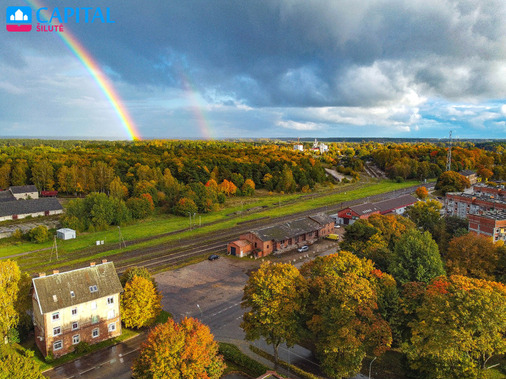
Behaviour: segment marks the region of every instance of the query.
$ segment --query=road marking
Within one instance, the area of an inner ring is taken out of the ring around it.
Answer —
[[[227,310],[228,310],[236,306],[241,304],[241,302],[237,302],[239,303],[236,303],[219,311],[214,313],[215,314],[207,315],[207,317],[213,317],[217,315],[218,314],[220,314]]]
[[[128,352],[123,354],[122,354],[117,355],[121,358],[126,356],[130,354],[139,350],[141,348],[137,348],[135,349],[134,349]]]

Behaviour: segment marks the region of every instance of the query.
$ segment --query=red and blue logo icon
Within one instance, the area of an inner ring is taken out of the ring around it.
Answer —
[[[12,32],[28,32],[32,30],[32,9],[27,6],[9,6],[6,10],[6,27],[7,31]]]

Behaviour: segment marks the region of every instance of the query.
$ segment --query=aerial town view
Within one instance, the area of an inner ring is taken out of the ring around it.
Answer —
[[[0,45],[0,379],[110,379],[453,378],[506,378],[506,11],[506,2],[497,0],[257,0],[153,0],[145,3],[131,0],[5,0],[5,20]]]

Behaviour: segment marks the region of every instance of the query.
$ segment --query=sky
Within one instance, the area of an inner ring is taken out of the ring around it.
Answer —
[[[110,24],[97,19],[92,23],[70,17],[63,25],[63,33],[74,37],[90,55],[118,96],[120,110],[127,112],[140,138],[191,138],[196,139],[302,137],[366,137],[445,138],[451,129],[455,138],[506,138],[506,2],[502,0],[390,0],[282,0],[276,1],[250,0],[99,0],[5,0],[0,10],[5,13],[8,6],[31,6],[33,14],[32,32],[9,32],[2,26],[0,38],[0,136],[127,139],[132,138],[113,105],[87,68],[67,45],[59,32],[37,32],[36,10],[46,6],[49,11],[90,7],[94,13],[99,6],[105,17],[108,8]]]

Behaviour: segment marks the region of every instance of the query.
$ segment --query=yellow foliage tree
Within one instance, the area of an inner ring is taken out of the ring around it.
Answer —
[[[16,310],[16,302],[18,297],[19,283],[21,276],[19,268],[16,262],[10,260],[0,261],[0,339],[3,341],[9,330],[17,325],[19,318],[19,316]]]
[[[126,327],[139,328],[153,324],[157,317],[161,311],[161,294],[155,288],[152,282],[144,277],[140,277],[135,275],[132,280],[126,283],[120,304],[122,319]]]

